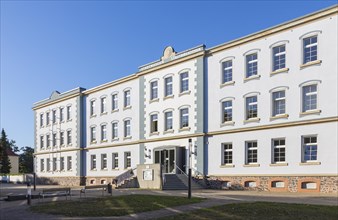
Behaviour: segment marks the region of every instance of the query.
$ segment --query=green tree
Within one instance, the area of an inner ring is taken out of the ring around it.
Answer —
[[[0,145],[0,173],[3,174],[9,174],[10,172],[11,166],[7,152],[7,148],[8,150],[10,147],[10,143],[7,138],[7,136],[4,129],[3,128],[1,132]]]
[[[19,159],[19,172],[22,173],[33,173],[33,157],[34,149],[30,147],[26,146],[27,147],[23,147],[20,149],[22,152],[22,154],[20,154]]]

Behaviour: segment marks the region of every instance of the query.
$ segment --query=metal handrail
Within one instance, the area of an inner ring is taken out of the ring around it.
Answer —
[[[117,186],[126,180],[127,180],[135,176],[135,174],[134,170],[138,169],[136,167],[131,169],[130,169],[122,173],[114,178],[115,185]]]
[[[181,170],[181,174],[182,173],[186,176],[188,177],[188,175],[181,169],[175,164],[175,166],[180,172]]]
[[[195,168],[191,167],[191,169],[195,171],[195,173],[199,173],[196,175],[194,176],[196,176],[200,175],[204,177],[206,177],[208,176],[204,174],[199,171]],[[187,167],[187,165],[184,165],[184,167]]]

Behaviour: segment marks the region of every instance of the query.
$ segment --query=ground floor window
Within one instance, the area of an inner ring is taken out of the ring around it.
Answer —
[[[123,167],[127,168],[130,168],[131,166],[131,152],[125,152],[125,166]]]

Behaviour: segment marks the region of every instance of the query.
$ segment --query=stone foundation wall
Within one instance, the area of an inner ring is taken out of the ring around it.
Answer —
[[[332,193],[338,193],[338,176],[229,176],[223,177],[209,177],[207,181],[209,188],[216,189],[244,190],[266,191],[279,192],[309,192]]]
[[[39,177],[39,176],[36,178],[37,184],[50,185],[54,185],[71,186],[77,186],[84,185],[85,177]]]
[[[88,176],[90,177],[86,177],[86,182],[85,180],[86,185],[98,185],[111,183],[114,187],[113,181],[115,177],[113,176],[108,177],[104,176],[105,177],[100,177],[94,176],[96,177],[92,177]]]

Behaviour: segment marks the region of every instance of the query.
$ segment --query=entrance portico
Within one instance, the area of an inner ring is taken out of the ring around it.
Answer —
[[[160,147],[154,148],[154,163],[157,164],[161,164],[162,169],[162,173],[174,173],[172,174],[180,173],[179,169],[180,169],[185,172],[186,158],[186,151],[185,147],[181,146],[162,146]]]

